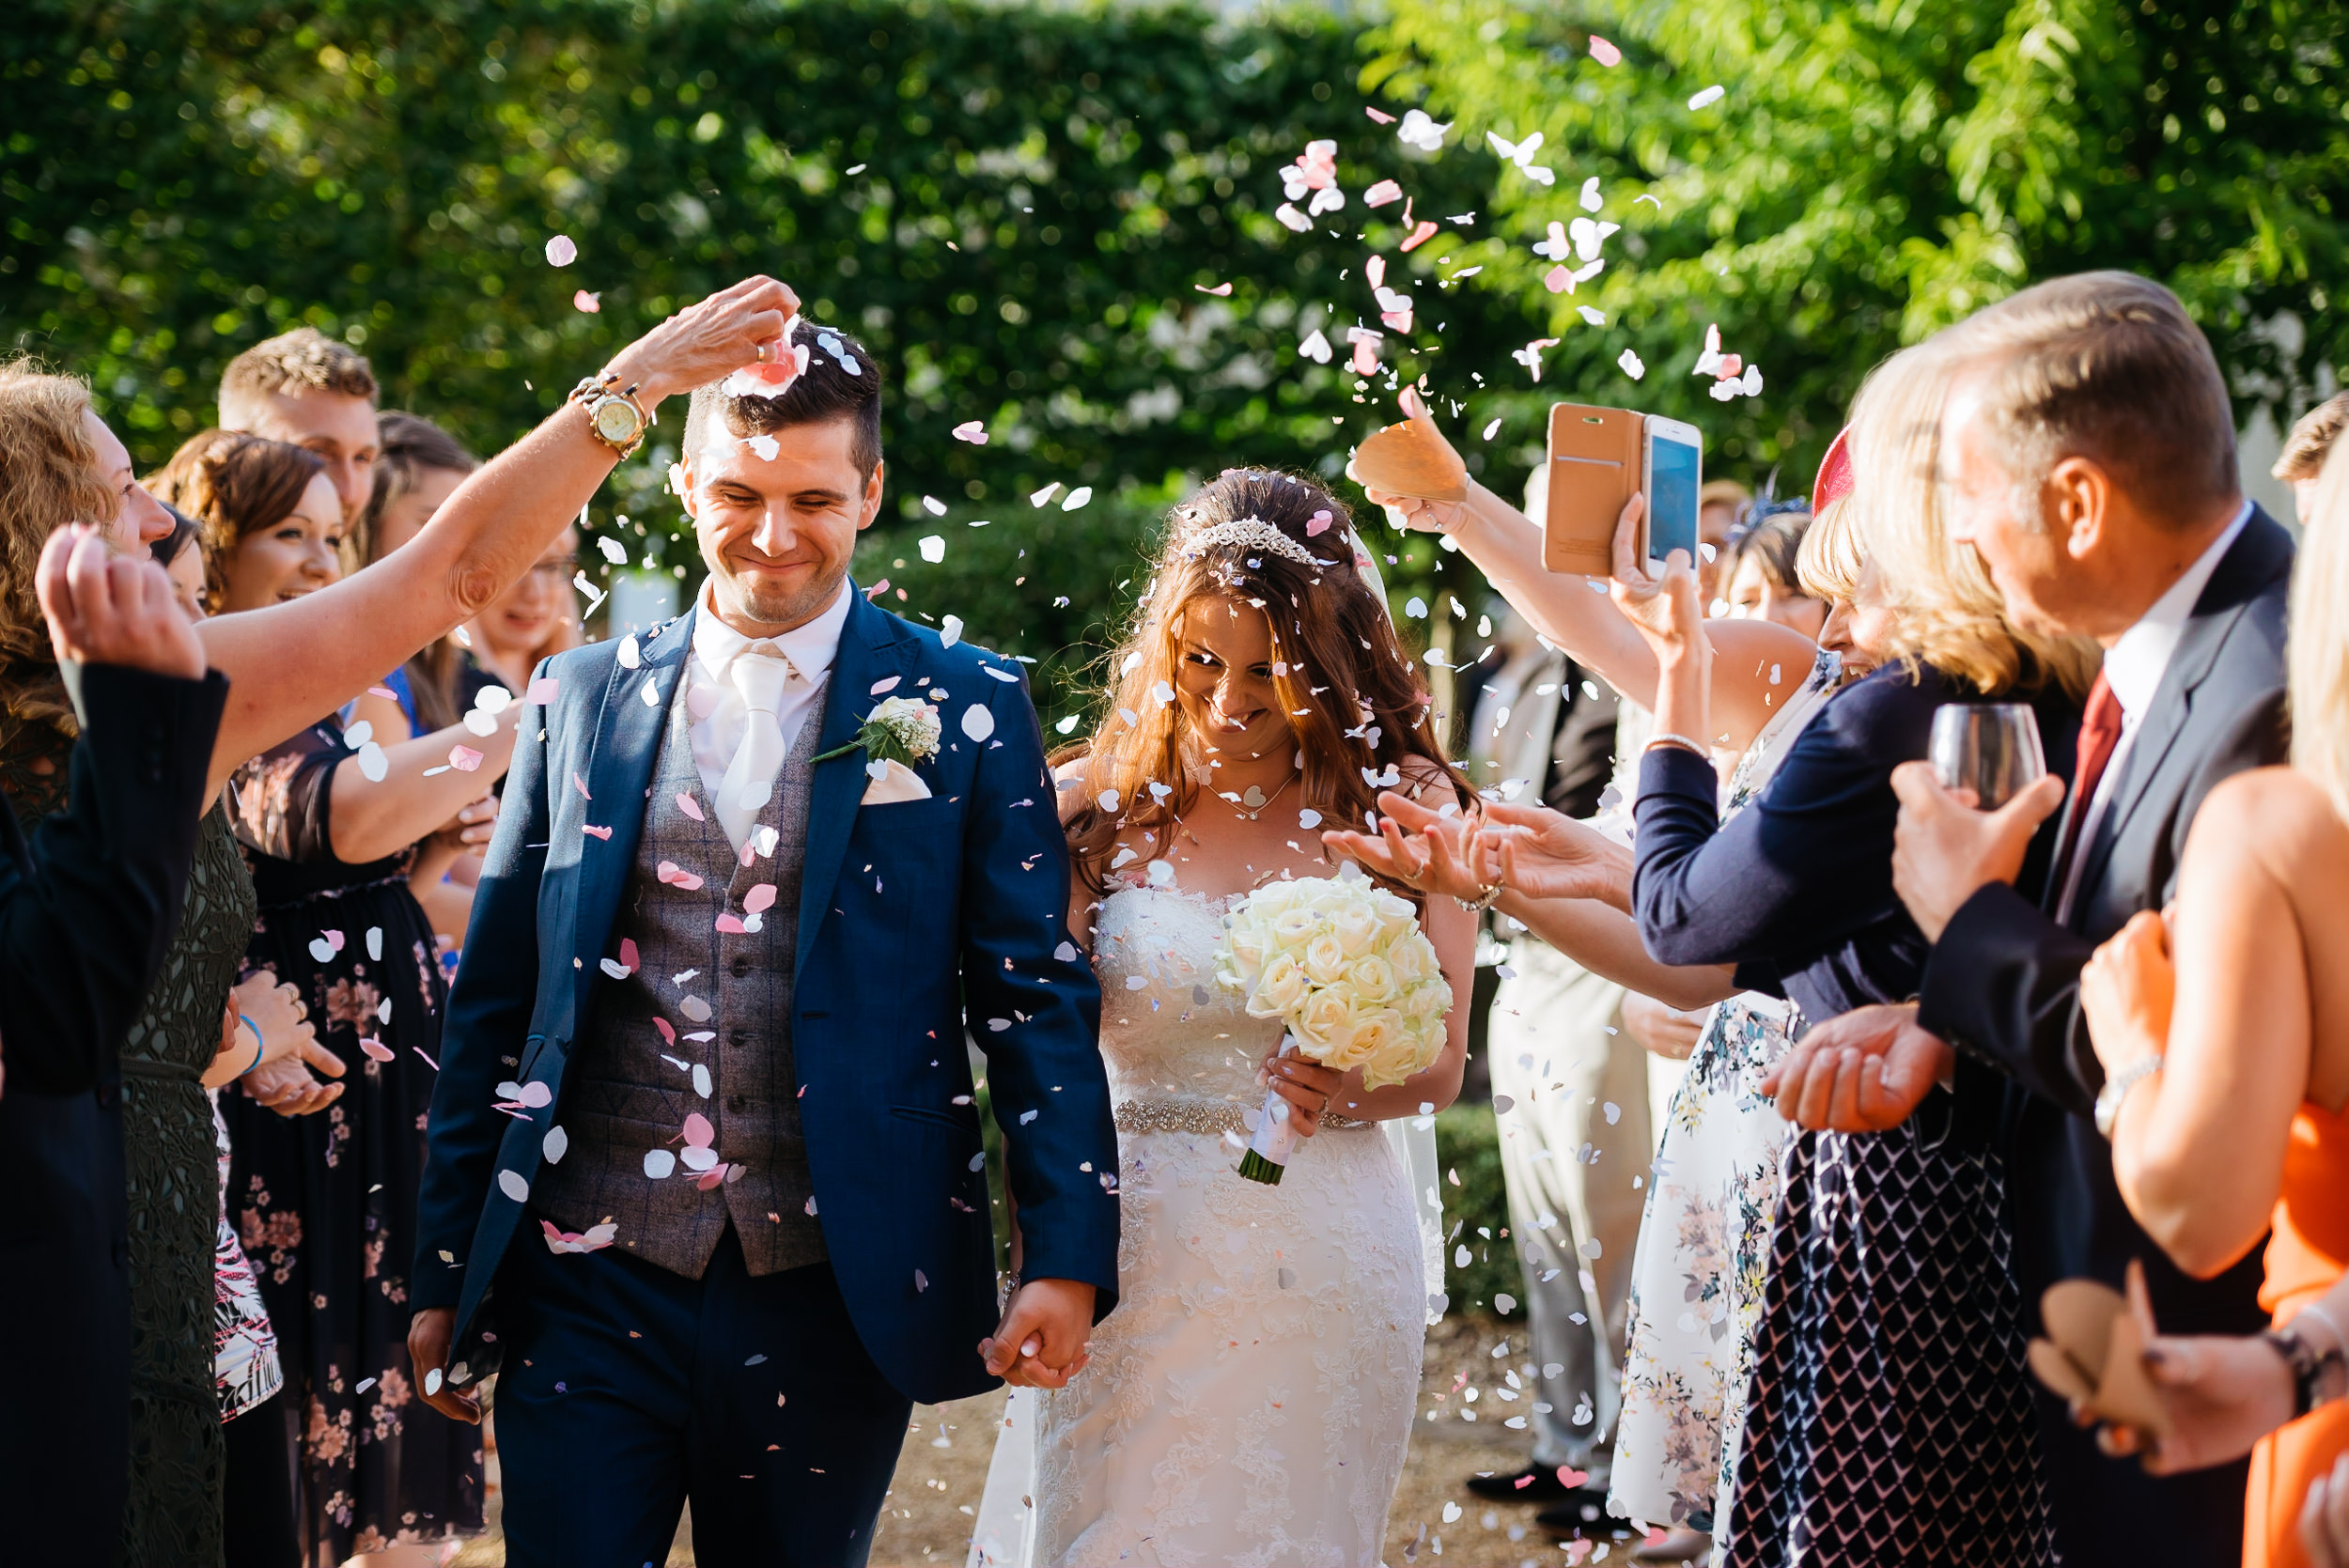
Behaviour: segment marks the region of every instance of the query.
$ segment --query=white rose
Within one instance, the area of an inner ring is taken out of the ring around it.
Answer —
[[[1354,958],[1346,970],[1345,983],[1361,1001],[1371,1003],[1387,1003],[1394,999],[1399,989],[1393,966],[1386,959],[1373,954]]]
[[[1298,906],[1302,894],[1303,884],[1296,881],[1275,881],[1257,889],[1250,894],[1243,907],[1251,915],[1260,919],[1268,919]]]
[[[1265,965],[1267,955],[1267,944],[1263,932],[1252,924],[1235,924],[1227,939],[1231,967],[1247,983],[1252,983]]]
[[[1270,921],[1268,929],[1272,942],[1281,948],[1293,950],[1301,947],[1321,924],[1320,916],[1310,908],[1293,908],[1282,910]]]
[[[1283,954],[1272,958],[1256,981],[1246,1009],[1250,1016],[1257,1017],[1283,1017],[1302,1000],[1310,988],[1305,973],[1289,955]]]
[[[1355,1017],[1352,1054],[1360,1058],[1366,1089],[1376,1089],[1400,1082],[1421,1068],[1408,1048],[1408,1027],[1403,1017],[1392,1008],[1379,1007],[1360,1010]]]
[[[1415,926],[1401,935],[1387,947],[1385,955],[1394,972],[1398,984],[1407,986],[1422,984],[1437,976],[1439,970],[1432,947]]]
[[[1331,912],[1330,928],[1336,935],[1348,957],[1358,957],[1370,951],[1382,936],[1382,923],[1376,911],[1363,903],[1356,902]]]
[[[1340,991],[1321,990],[1311,994],[1289,1025],[1311,1059],[1327,1063],[1331,1063],[1332,1054],[1351,1043],[1353,1029],[1353,1009],[1349,999]]]
[[[1347,965],[1345,948],[1336,934],[1325,930],[1312,939],[1303,951],[1302,963],[1305,972],[1316,986],[1334,986],[1345,976]]]

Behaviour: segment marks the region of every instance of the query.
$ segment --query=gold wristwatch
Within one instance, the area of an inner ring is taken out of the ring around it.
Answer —
[[[632,456],[644,442],[646,430],[657,420],[636,400],[637,383],[614,390],[618,374],[607,372],[604,376],[583,378],[573,390],[568,400],[581,402],[587,415],[591,434],[625,459]]]

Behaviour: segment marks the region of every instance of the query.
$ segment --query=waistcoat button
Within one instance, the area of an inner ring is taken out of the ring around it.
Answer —
[[[739,1112],[745,1108],[744,1096],[738,1094],[728,1094],[725,1099],[725,1109],[731,1112]]]
[[[747,955],[739,955],[731,960],[731,972],[737,977],[746,977],[751,971],[753,962]]]
[[[749,1031],[737,1029],[731,1032],[728,1037],[729,1044],[736,1047],[743,1047],[749,1043]]]

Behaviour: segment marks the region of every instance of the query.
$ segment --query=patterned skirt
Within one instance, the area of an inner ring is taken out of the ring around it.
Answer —
[[[2001,1162],[1986,1136],[1958,1125],[1952,1095],[1937,1091],[1906,1126],[1878,1135],[1800,1132],[1786,1143],[1780,1204],[1723,1559],[1733,1568],[1845,1568],[1999,1563],[2003,1568],[2044,1568],[2055,1560],[2006,1218]]]

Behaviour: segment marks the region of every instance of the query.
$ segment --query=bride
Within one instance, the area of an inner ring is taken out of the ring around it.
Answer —
[[[1177,509],[1099,730],[1061,762],[1057,776],[1072,862],[1069,927],[1090,949],[1104,998],[1101,1032],[1120,1141],[1120,1303],[1094,1330],[1087,1367],[1062,1387],[1018,1392],[990,1478],[972,1560],[1089,1568],[1115,1564],[1377,1564],[1414,1415],[1429,1298],[1417,1190],[1434,1184],[1433,1159],[1414,1177],[1377,1124],[1425,1117],[1455,1098],[1465,1060],[1467,1008],[1453,1008],[1440,1055],[1422,1075],[1373,1093],[1351,1076],[1279,1053],[1280,1022],[1252,1018],[1212,977],[1224,911],[1268,878],[1329,877],[1318,825],[1363,822],[1384,781],[1439,803],[1470,799],[1436,741],[1426,695],[1397,640],[1380,594],[1362,578],[1347,509],[1316,484],[1275,473],[1229,470]],[[1271,1082],[1302,1139],[1277,1187],[1237,1176],[1244,1125]],[[1421,916],[1456,998],[1470,996],[1474,916],[1439,898]]]

